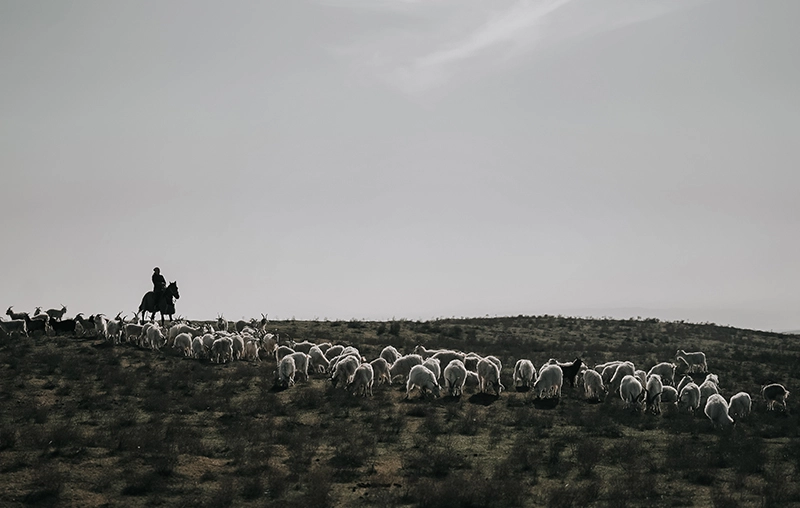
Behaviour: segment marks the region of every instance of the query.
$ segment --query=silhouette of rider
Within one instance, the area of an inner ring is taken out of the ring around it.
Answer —
[[[161,275],[160,270],[157,266],[153,271],[152,280],[154,288],[153,291],[156,302],[160,302],[163,292],[166,287],[166,282],[165,278]]]

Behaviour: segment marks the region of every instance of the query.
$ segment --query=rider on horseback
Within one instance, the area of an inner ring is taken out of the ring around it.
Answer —
[[[160,273],[160,268],[155,267],[153,271],[152,280],[154,288],[153,291],[155,298],[156,303],[161,301],[162,294],[167,285],[164,277]]]

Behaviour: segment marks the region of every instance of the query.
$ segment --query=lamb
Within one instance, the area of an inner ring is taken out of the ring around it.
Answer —
[[[341,385],[346,387],[352,380],[355,373],[360,364],[360,362],[358,358],[354,356],[347,356],[340,361],[339,361],[333,369],[333,373],[331,377],[332,384],[335,387],[341,383]]]
[[[645,392],[646,390],[646,410],[650,410],[655,414],[661,414],[661,397],[663,390],[663,383],[659,374],[651,374],[647,380]]]
[[[315,345],[309,350],[310,362],[309,367],[314,371],[321,374],[328,371],[329,366],[330,362],[325,356],[323,352],[319,347]]]
[[[433,372],[437,380],[441,379],[441,370],[442,372],[441,365],[439,359],[432,356],[424,361],[422,364],[424,366]]]
[[[462,395],[468,373],[468,372],[463,362],[459,360],[453,360],[445,367],[444,371],[445,389],[454,397]]]
[[[63,317],[67,310],[66,306],[62,305],[62,309],[49,309],[44,312],[50,317],[50,320],[60,321]]]
[[[774,410],[776,404],[781,404],[785,412],[786,410],[786,400],[790,393],[782,384],[774,383],[762,387],[761,394],[764,399],[767,403],[768,410]]]
[[[422,396],[429,390],[436,397],[440,397],[440,387],[434,374],[427,368],[420,364],[412,367],[409,373],[407,383],[406,399],[408,399],[412,390],[416,387],[420,389]]]
[[[391,385],[391,376],[389,372],[390,367],[389,364],[385,358],[380,357],[368,363],[372,366],[373,372],[373,376],[381,383],[385,382]]]
[[[730,417],[728,404],[724,398],[718,394],[712,394],[708,399],[704,407],[704,412],[714,425],[716,427],[718,426],[723,428],[734,424],[734,420]]]
[[[692,382],[690,382],[684,386],[679,395],[679,399],[678,403],[679,407],[687,409],[693,412],[699,408],[700,404],[700,395],[701,397],[699,386]]]
[[[363,363],[355,371],[352,381],[347,385],[347,389],[356,395],[360,394],[365,397],[373,395],[374,373],[371,363]]]
[[[519,359],[515,364],[513,375],[514,386],[530,389],[536,376],[536,371],[532,362],[527,359]]]
[[[645,393],[642,385],[636,377],[631,375],[625,375],[620,383],[619,393],[624,403],[624,407],[628,408],[632,406],[636,409],[640,407]]]
[[[278,372],[277,370],[278,377],[277,381],[278,385],[287,388],[295,384],[295,377],[296,367],[294,357],[290,355],[281,358],[278,364]]]
[[[571,387],[575,387],[575,381],[578,374],[582,365],[582,361],[580,358],[576,358],[573,362],[569,363],[559,363],[558,365],[562,370],[564,379],[568,381]]]
[[[700,372],[707,373],[707,368],[706,355],[702,352],[696,352],[686,353],[684,350],[680,349],[676,351],[676,359],[685,361],[689,366],[689,372],[694,372],[699,369]]]
[[[547,364],[539,371],[539,375],[533,386],[533,388],[538,398],[544,398],[545,394],[548,398],[555,397],[560,398],[563,381],[563,372],[557,364]]]
[[[384,347],[379,356],[380,358],[384,358],[388,364],[390,366],[396,362],[402,355],[399,352],[394,346],[389,345]]]
[[[173,344],[173,348],[179,351],[185,356],[192,356],[192,345],[193,337],[188,333],[179,333],[174,339]]]
[[[592,400],[599,400],[604,397],[607,392],[606,388],[604,385],[601,374],[594,370],[586,370],[583,375],[585,392],[586,392],[586,398]]]
[[[211,347],[210,360],[216,363],[232,361],[232,339],[225,337],[221,337],[214,340]]]
[[[662,362],[657,364],[650,369],[647,374],[648,380],[651,375],[655,374],[659,375],[663,384],[674,385],[674,377],[676,366],[675,364],[667,362]]]
[[[390,367],[390,374],[393,380],[396,377],[401,376],[406,377],[414,366],[422,364],[423,360],[421,356],[417,354],[410,354],[400,358]]]
[[[500,380],[500,369],[496,363],[490,360],[494,357],[486,357],[478,363],[478,374],[480,382],[480,393],[488,393],[490,389],[495,392],[495,395],[499,396],[503,389],[505,389]]]
[[[737,419],[746,417],[751,413],[752,401],[750,395],[745,392],[739,392],[730,398],[729,405],[729,416],[736,416]]]

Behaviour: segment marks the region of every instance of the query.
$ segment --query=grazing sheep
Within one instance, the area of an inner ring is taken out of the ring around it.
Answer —
[[[351,391],[354,395],[371,396],[373,395],[374,371],[370,363],[364,363],[359,365],[354,374],[352,381],[347,385],[347,389]]]
[[[635,376],[629,375],[625,375],[620,383],[619,393],[624,403],[624,408],[630,408],[632,405],[634,409],[639,409],[645,394],[643,386]]]
[[[232,361],[233,355],[232,347],[233,341],[227,337],[220,337],[213,341],[210,352],[210,358],[213,363],[225,363],[228,361]]]
[[[468,373],[467,369],[462,361],[456,359],[450,362],[444,369],[444,374],[445,388],[450,395],[455,397],[462,395]]]
[[[196,337],[192,339],[191,352],[191,356],[195,358],[199,359],[205,356],[206,350],[201,337]]]
[[[616,366],[614,373],[609,382],[610,390],[614,391],[618,391],[622,380],[626,375],[635,376],[635,367],[633,363],[629,361],[626,361]]]
[[[538,378],[532,387],[538,398],[551,397],[560,398],[563,382],[563,372],[557,364],[546,364],[540,369]]]
[[[699,386],[692,382],[686,384],[680,392],[678,404],[680,408],[683,408],[693,412],[697,410],[700,406],[700,399],[701,395]]]
[[[296,375],[300,375],[304,381],[307,381],[309,377],[308,373],[309,355],[305,353],[301,352],[296,352],[289,355],[294,359],[295,365],[295,369]]]
[[[324,355],[329,361],[338,356],[341,355],[345,348],[346,347],[342,345],[339,344],[331,346],[327,351],[324,351]]]
[[[601,374],[594,370],[586,370],[583,375],[585,392],[586,392],[586,398],[592,400],[599,400],[604,397],[607,392],[606,388],[604,385]]]
[[[420,364],[421,365],[414,365],[411,369],[408,376],[407,385],[406,399],[408,399],[413,388],[418,387],[423,395],[428,391],[434,394],[434,396],[439,397],[440,395],[440,387],[434,374],[427,368]]]
[[[418,345],[413,349],[413,354],[417,354],[421,356],[423,360],[428,358],[439,352],[444,351],[437,349],[430,350],[426,348],[422,345]]]
[[[676,388],[679,393],[682,391],[683,387],[690,383],[694,382],[692,377],[688,375],[684,375],[680,381]]]
[[[432,357],[427,359],[421,364],[433,372],[437,380],[441,379],[441,365],[439,359]]]
[[[281,345],[275,351],[276,361],[280,362],[284,357],[291,354],[295,352],[293,349],[287,346]]]
[[[277,381],[278,385],[287,388],[295,384],[295,377],[296,367],[294,357],[289,355],[282,358],[278,363],[278,372],[277,370],[278,377]]]
[[[333,369],[333,373],[331,377],[331,380],[334,387],[340,384],[345,387],[351,382],[356,371],[360,364],[360,362],[358,358],[354,356],[347,356],[337,363]]]
[[[581,358],[576,358],[573,362],[569,363],[560,363],[558,364],[562,371],[564,379],[569,382],[570,387],[574,387],[577,376],[583,363]]]
[[[750,395],[745,392],[739,392],[730,398],[729,405],[729,415],[733,417],[734,416],[738,419],[746,417],[751,413],[752,401]]]
[[[663,385],[674,385],[674,378],[676,366],[675,364],[667,362],[661,362],[652,367],[647,373],[648,380],[651,375],[656,374],[660,376]]]
[[[417,354],[410,354],[400,358],[390,367],[390,374],[393,380],[396,377],[401,376],[406,377],[414,366],[422,364],[423,360],[421,356]]]
[[[671,386],[663,386],[660,401],[662,405],[668,405],[667,407],[677,408],[678,396],[678,392],[676,388]]]
[[[647,377],[646,372],[642,370],[636,369],[634,373],[634,375],[643,387],[645,387],[647,383]]]
[[[514,387],[531,388],[531,387],[536,376],[536,371],[532,362],[527,359],[519,359],[515,364],[513,375]]]
[[[594,370],[599,373],[602,374],[604,370],[608,367],[614,367],[614,368],[619,364],[624,362],[617,360],[613,361],[611,361],[600,364],[594,366],[593,370]],[[606,381],[604,380],[604,382],[608,382]],[[610,381],[610,376],[609,379]]]
[[[714,380],[707,377],[705,381],[699,385],[700,392],[701,398],[700,396],[699,407],[704,407],[707,401],[711,395],[720,393],[718,387]]]
[[[467,356],[465,354],[460,352],[454,351],[441,351],[436,353],[429,358],[437,360],[442,368],[446,367],[450,362],[457,359],[463,362]],[[437,378],[442,380],[441,375]]]
[[[716,393],[709,397],[704,407],[704,412],[714,425],[716,427],[727,427],[734,424],[734,420],[730,417],[728,404],[724,398],[724,397]]]
[[[463,362],[467,370],[472,372],[477,373],[477,366],[478,362],[483,358],[476,353],[469,352],[471,353],[467,353]]]
[[[790,393],[782,384],[774,383],[761,388],[761,394],[765,401],[767,402],[768,410],[774,410],[775,404],[781,404],[785,412],[786,408],[786,400]]]
[[[329,368],[330,361],[325,357],[324,353],[321,348],[315,345],[309,350],[310,362],[309,368],[313,371],[321,374],[327,372]]]
[[[260,346],[263,351],[268,355],[274,355],[274,354],[278,347],[278,338],[274,334],[268,333],[261,337],[260,342]]]
[[[240,335],[234,335],[231,337],[232,343],[232,356],[233,360],[241,360],[244,353],[244,338]]]
[[[315,346],[314,342],[305,341],[300,342],[295,342],[292,348],[297,352],[302,352],[308,354],[311,348]]]
[[[173,348],[181,352],[185,356],[192,356],[192,343],[193,337],[188,333],[179,333],[174,339],[173,344]]]
[[[245,360],[254,361],[260,362],[260,357],[259,353],[260,349],[260,343],[258,339],[252,338],[245,343],[244,348],[244,353],[243,355]]]
[[[702,352],[696,352],[686,353],[684,350],[680,349],[676,351],[676,359],[685,361],[685,362],[689,367],[689,372],[694,372],[698,370],[701,372],[706,373],[707,369],[706,355]]]
[[[126,323],[123,328],[123,340],[130,343],[133,342],[139,342],[139,337],[142,335],[144,327],[142,325],[134,323]],[[62,324],[66,321],[61,321]]]
[[[466,377],[464,383],[464,388],[469,388],[476,389],[479,387],[480,381],[478,374],[474,371],[468,369],[466,373]],[[466,369],[466,363],[465,366]]]
[[[498,397],[504,388],[505,389],[500,380],[500,369],[496,363],[491,360],[492,357],[487,357],[478,362],[478,375],[480,382],[480,393],[489,393],[490,388]]]
[[[391,385],[390,367],[388,361],[384,358],[380,357],[368,363],[372,366],[373,371],[373,375],[381,384],[385,382]]]
[[[379,356],[381,358],[385,359],[389,366],[393,364],[402,356],[397,349],[393,346],[389,345],[389,346],[384,347]]]
[[[646,391],[646,398],[645,402],[646,406],[646,410],[652,411],[655,414],[661,414],[661,397],[663,390],[663,383],[659,374],[651,374],[647,379],[645,391]]]

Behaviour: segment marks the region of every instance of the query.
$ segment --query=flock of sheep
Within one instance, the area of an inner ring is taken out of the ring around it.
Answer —
[[[186,357],[201,358],[217,363],[238,360],[260,361],[262,355],[276,359],[276,384],[286,388],[309,378],[309,373],[328,376],[334,387],[340,386],[358,395],[372,396],[375,382],[391,384],[397,378],[405,381],[407,399],[415,390],[438,397],[444,392],[453,397],[462,396],[466,387],[497,396],[506,388],[501,381],[502,362],[496,357],[450,350],[430,350],[421,345],[405,356],[392,346],[385,347],[377,358],[367,361],[356,347],[304,341],[279,343],[277,334],[266,332],[267,318],[230,323],[220,316],[215,327],[178,322],[164,329],[155,322],[126,322],[121,312],[113,320],[100,315],[62,319],[67,307],[60,309],[36,310],[33,316],[7,309],[10,321],[0,320],[0,333],[27,335],[31,333],[73,333],[79,336],[92,335],[116,344],[124,342],[157,350],[166,347],[174,348]],[[728,427],[751,412],[752,398],[747,392],[738,392],[727,400],[720,394],[718,376],[709,372],[705,353],[678,350],[673,361],[659,363],[645,372],[629,361],[613,361],[589,367],[579,358],[567,363],[551,359],[537,370],[530,359],[519,359],[515,364],[512,378],[515,389],[531,390],[539,398],[561,398],[564,383],[583,390],[588,400],[605,400],[609,393],[619,394],[625,407],[660,414],[665,404],[679,410],[695,412],[701,408],[715,426]],[[762,387],[761,395],[770,411],[780,404],[785,412],[789,391],[780,384],[774,383]],[[694,383],[693,373],[707,374],[701,384]]]

